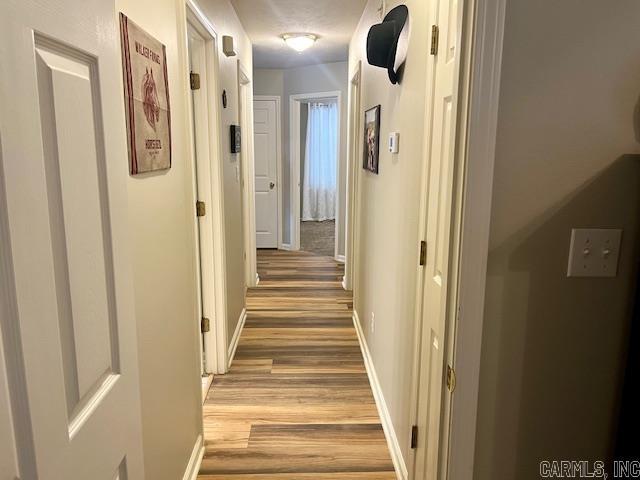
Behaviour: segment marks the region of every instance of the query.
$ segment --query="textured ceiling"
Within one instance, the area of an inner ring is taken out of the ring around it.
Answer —
[[[284,68],[341,61],[346,61],[348,54],[348,44],[360,18],[367,0],[231,0],[240,19],[254,46],[254,68]],[[279,35],[292,32],[301,32],[317,34],[319,38],[315,45],[300,55],[285,45]]]

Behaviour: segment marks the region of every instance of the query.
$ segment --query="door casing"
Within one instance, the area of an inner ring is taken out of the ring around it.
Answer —
[[[245,283],[248,288],[257,286],[259,279],[257,268],[255,202],[254,152],[253,129],[253,95],[251,78],[247,70],[238,59],[237,66],[238,86],[238,103],[240,123],[242,135],[242,146],[240,155],[242,187],[242,202],[245,262]]]
[[[347,154],[346,183],[347,190],[345,212],[345,273],[342,284],[344,289],[353,291],[354,299],[356,295],[356,274],[358,266],[357,261],[357,249],[359,242],[359,219],[358,215],[359,207],[359,185],[361,150],[361,114],[360,110],[361,104],[361,63],[359,60],[354,71],[350,76],[349,95]]]

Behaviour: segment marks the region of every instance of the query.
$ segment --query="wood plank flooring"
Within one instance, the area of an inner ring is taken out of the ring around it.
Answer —
[[[259,287],[247,291],[247,318],[229,374],[215,377],[204,404],[205,452],[198,480],[395,480],[395,474],[366,373],[352,319],[352,296],[341,288],[343,266],[330,258],[302,252],[266,251],[258,252]]]

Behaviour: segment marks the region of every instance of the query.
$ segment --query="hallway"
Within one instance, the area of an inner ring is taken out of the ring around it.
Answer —
[[[352,319],[352,297],[340,287],[344,266],[332,259],[303,252],[264,250],[258,252],[259,287],[247,291],[247,319],[231,369],[227,375],[215,377],[204,406],[205,454],[200,471],[199,480],[245,479],[388,480],[396,478],[366,372]]]

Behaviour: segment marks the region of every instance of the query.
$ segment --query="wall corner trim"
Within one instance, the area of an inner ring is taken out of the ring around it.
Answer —
[[[202,435],[198,435],[183,477],[183,480],[197,480],[200,468],[201,463],[204,455],[205,450]]]
[[[246,308],[243,308],[238,321],[231,343],[229,347],[228,356],[227,368],[229,369],[233,361],[242,331],[246,320],[247,314]]]
[[[400,446],[384,397],[381,386],[379,382],[371,355],[366,342],[357,311],[353,310],[353,321],[356,331],[364,361],[366,370],[373,393],[377,409],[379,414],[398,480],[409,480],[407,466],[401,451]]]

